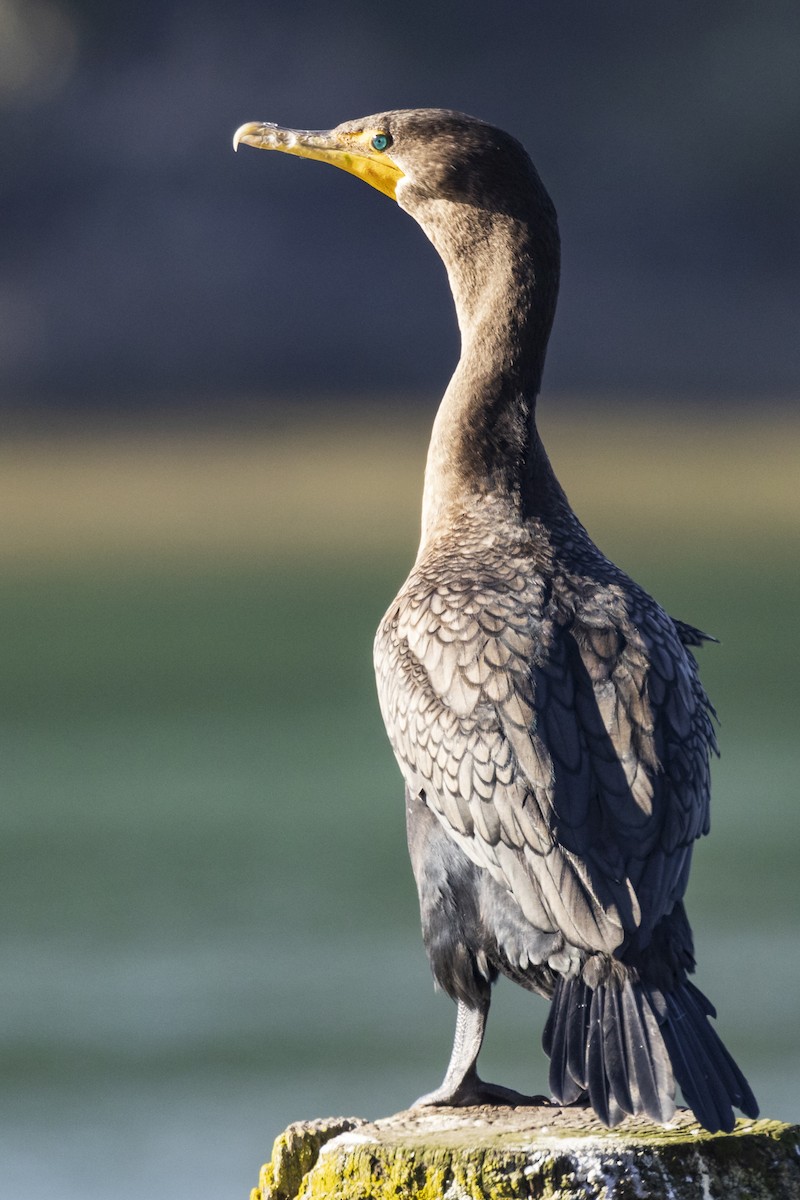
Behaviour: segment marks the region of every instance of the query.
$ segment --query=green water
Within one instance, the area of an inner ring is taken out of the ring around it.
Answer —
[[[387,559],[334,566],[137,563],[10,574],[0,588],[3,672],[2,961],[0,1000],[3,1189],[19,1200],[56,1186],[60,1200],[154,1196],[226,1200],[245,1196],[277,1132],[290,1120],[336,1112],[375,1115],[396,1110],[439,1081],[449,1055],[451,1002],[433,993],[418,934],[416,900],[405,851],[400,780],[380,726],[371,668],[372,631],[404,573],[404,561]],[[767,1115],[798,1120],[798,903],[797,595],[780,547],[767,547],[746,570],[730,547],[714,562],[662,562],[657,547],[626,563],[678,615],[714,630],[724,645],[703,650],[703,674],[721,713],[723,758],[715,769],[714,835],[699,848],[689,897],[701,964],[698,980],[720,1009],[719,1029],[750,1078]],[[500,987],[486,1051],[485,1073],[528,1091],[543,1088],[542,1005],[511,986]]]

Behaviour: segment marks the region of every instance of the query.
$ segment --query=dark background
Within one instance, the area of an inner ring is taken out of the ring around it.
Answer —
[[[5,405],[140,406],[284,391],[417,391],[439,386],[456,354],[455,326],[438,261],[405,214],[339,173],[249,152],[231,156],[231,132],[246,119],[314,128],[393,107],[438,105],[463,109],[510,129],[526,143],[556,201],[564,240],[563,286],[546,381],[553,391],[794,395],[800,367],[800,238],[800,9],[794,0],[673,2],[542,0],[447,4],[289,3],[92,0],[1,0],[5,44],[0,55],[0,103],[4,109],[0,206],[0,390]]]
[[[380,723],[371,664],[372,633],[414,558],[427,430],[459,348],[442,264],[410,218],[377,192],[326,166],[230,147],[234,129],[254,118],[314,128],[397,106],[457,107],[506,127],[527,144],[560,211],[565,269],[541,406],[542,434],[561,481],[596,542],[673,612],[721,639],[701,652],[702,675],[721,716],[721,760],[713,764],[712,836],[698,846],[688,896],[703,989],[720,1009],[719,1029],[771,1118],[800,1118],[798,1043],[798,568],[800,213],[800,6],[795,1],[534,0],[433,4],[49,0],[0,0],[0,1192],[24,1200],[54,1186],[61,1200],[233,1200],[246,1195],[276,1135],[289,1121],[334,1113],[386,1115],[439,1084],[452,1042],[453,1005],[432,989],[404,841],[402,783]],[[528,1092],[544,1088],[543,1003],[500,984],[481,1065],[487,1076]]]

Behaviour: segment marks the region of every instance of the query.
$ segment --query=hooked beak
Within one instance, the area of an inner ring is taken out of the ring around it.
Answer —
[[[241,125],[232,138],[234,151],[243,143],[258,148],[273,150],[329,163],[357,176],[396,201],[396,185],[405,175],[386,152],[373,149],[370,143],[375,131],[368,130],[344,131],[308,131],[283,128],[271,123],[252,122]]]

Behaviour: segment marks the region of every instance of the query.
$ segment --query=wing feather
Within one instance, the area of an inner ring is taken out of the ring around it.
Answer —
[[[393,746],[409,787],[424,800],[468,856],[514,896],[528,919],[542,930],[560,930],[573,945],[586,950],[612,952],[629,933],[647,934],[685,888],[690,845],[708,824],[708,753],[714,746],[708,704],[678,628],[636,585],[564,580],[548,594],[541,577],[513,564],[497,577],[468,581],[476,566],[453,558],[435,571],[413,573],[378,632],[375,655],[382,711]]]

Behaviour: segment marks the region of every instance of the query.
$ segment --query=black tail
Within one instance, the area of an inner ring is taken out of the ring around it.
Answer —
[[[551,1060],[549,1082],[555,1101],[568,1105],[587,1095],[596,1113],[607,1126],[617,1125],[627,1115],[646,1115],[656,1122],[665,1123],[674,1115],[676,1081],[699,1123],[710,1131],[731,1131],[735,1125],[734,1106],[753,1119],[758,1115],[758,1107],[748,1083],[708,1021],[716,1013],[707,999],[688,981],[665,993],[625,976],[621,981],[613,978],[592,989],[580,978],[558,980],[543,1037],[544,1048]]]

